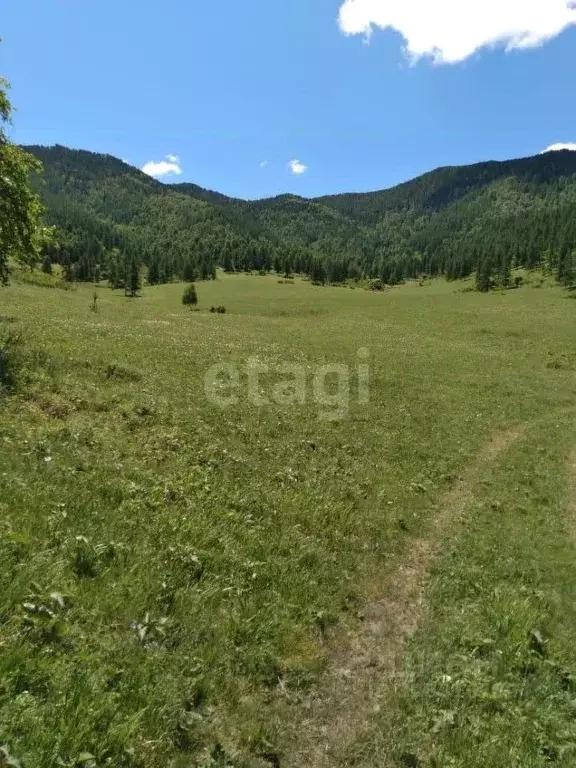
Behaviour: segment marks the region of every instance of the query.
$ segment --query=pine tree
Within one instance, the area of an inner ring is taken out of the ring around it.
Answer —
[[[156,256],[154,256],[151,261],[149,265],[148,274],[148,285],[157,285],[160,281],[160,269],[159,262]]]
[[[126,260],[126,274],[124,287],[126,296],[137,297],[141,286],[140,268],[138,262],[133,254],[129,259]]]
[[[184,266],[182,275],[184,280],[193,283],[198,277],[198,273],[194,262],[191,258],[186,261]]]
[[[476,282],[477,290],[481,292],[489,292],[492,284],[492,267],[490,258],[483,256],[478,265],[476,275]]]
[[[76,273],[76,279],[82,282],[87,282],[92,281],[93,277],[93,269],[90,260],[89,256],[86,254],[82,254],[77,264]]]
[[[125,262],[118,248],[113,248],[107,255],[107,266],[108,282],[113,289],[123,288],[125,283]]]
[[[74,282],[76,278],[75,271],[75,266],[67,257],[62,263],[63,275],[65,280],[69,282]]]
[[[226,273],[232,273],[235,271],[235,267],[234,262],[232,256],[233,250],[233,246],[231,240],[226,240],[223,247],[222,252],[222,267]]]
[[[42,266],[42,271],[47,274],[52,274],[52,262],[50,256],[46,254],[43,259]]]
[[[567,245],[562,250],[559,258],[556,278],[561,284],[569,286],[573,284],[576,278],[576,251],[572,251]]]
[[[312,282],[316,284],[324,284],[326,280],[326,274],[324,266],[321,260],[316,259],[312,266],[311,274]]]
[[[203,257],[200,263],[200,280],[208,280],[212,278],[211,271],[211,267],[204,257]]]
[[[499,273],[498,276],[500,285],[505,288],[509,287],[511,283],[511,266],[510,257],[507,251],[503,249],[500,255]]]

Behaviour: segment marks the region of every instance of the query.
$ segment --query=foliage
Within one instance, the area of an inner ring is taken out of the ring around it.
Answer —
[[[542,269],[566,285],[574,283],[576,271],[576,220],[572,214],[576,200],[576,152],[554,152],[532,158],[458,168],[442,168],[395,188],[375,193],[339,195],[309,200],[292,195],[247,202],[204,190],[193,184],[162,185],[114,157],[56,147],[28,147],[44,163],[46,184],[39,184],[52,223],[58,225],[63,248],[57,258],[64,264],[69,262],[75,279],[92,280],[97,272],[108,280],[113,272],[105,255],[115,248],[148,267],[148,282],[154,286],[178,278],[186,281],[214,279],[217,264],[227,273],[250,271],[266,274],[273,269],[278,275],[307,274],[315,284],[338,283],[366,278],[390,285],[402,284],[406,279],[442,275],[452,281],[482,272],[481,286],[508,287],[513,268]]]
[[[182,303],[187,306],[194,306],[198,303],[198,299],[196,287],[194,283],[191,283],[185,290],[182,297]]]
[[[46,253],[42,262],[42,271],[46,274],[52,275],[52,262],[50,256]]]
[[[0,321],[0,395],[11,391],[16,385],[20,353],[22,344],[20,334],[9,327],[5,329],[5,324]]]
[[[9,273],[9,261],[14,260],[24,265],[33,266],[38,260],[43,249],[52,239],[52,231],[41,226],[40,221],[43,210],[38,197],[30,190],[29,177],[31,171],[39,172],[42,166],[33,156],[11,143],[6,136],[5,126],[10,120],[12,109],[7,95],[8,83],[0,77],[0,283],[6,283]]]
[[[125,272],[124,285],[125,295],[129,296],[133,298],[137,296],[141,286],[140,267],[135,255],[133,253],[125,262]]]

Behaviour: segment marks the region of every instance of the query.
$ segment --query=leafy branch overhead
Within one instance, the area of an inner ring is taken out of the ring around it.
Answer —
[[[32,191],[29,184],[30,173],[41,171],[41,164],[35,157],[9,141],[6,132],[6,127],[11,120],[12,108],[7,93],[9,86],[6,80],[0,77],[0,283],[8,280],[10,261],[14,260],[26,266],[32,266],[39,260],[43,247],[48,244],[54,244],[54,229],[43,227],[41,223],[43,207],[37,194]]]

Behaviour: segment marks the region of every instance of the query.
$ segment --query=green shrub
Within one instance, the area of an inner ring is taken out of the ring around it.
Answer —
[[[47,274],[51,275],[53,271],[52,266],[52,262],[49,256],[45,255],[42,264],[42,271],[46,274]]]
[[[13,390],[16,385],[16,377],[19,364],[19,356],[21,345],[21,338],[19,334],[12,331],[4,332],[0,331],[0,392]]]
[[[43,270],[14,269],[13,276],[15,282],[25,284],[46,288],[50,288],[66,290],[70,290],[75,288],[71,284],[62,278],[61,274],[58,274],[53,270],[50,274]]]
[[[198,302],[198,298],[196,288],[194,283],[191,283],[186,289],[182,297],[182,301],[183,305],[188,306],[195,306]]]

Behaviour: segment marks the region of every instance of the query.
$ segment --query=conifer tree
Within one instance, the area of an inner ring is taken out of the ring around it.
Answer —
[[[125,274],[125,260],[122,259],[122,256],[118,248],[114,248],[105,253],[105,261],[106,269],[109,285],[114,289],[116,289],[124,287]]]
[[[124,294],[133,298],[138,296],[138,293],[141,287],[141,281],[139,264],[133,254],[126,262],[125,293]]]
[[[572,251],[567,245],[562,250],[559,258],[556,278],[561,284],[569,286],[575,282],[576,278],[576,250]]]
[[[510,257],[506,250],[502,249],[500,256],[499,272],[498,277],[500,285],[505,288],[509,287],[511,283],[511,266]]]
[[[47,274],[52,274],[52,262],[50,256],[46,254],[43,259],[42,266],[42,271]]]
[[[316,284],[324,284],[326,280],[326,274],[324,266],[322,262],[318,258],[313,262],[311,274],[312,282]]]
[[[198,275],[195,263],[190,257],[184,265],[183,272],[183,278],[185,281],[193,283],[197,279]]]
[[[154,256],[151,261],[149,266],[148,273],[148,285],[157,285],[160,281],[160,267],[159,262],[156,256]]]
[[[478,265],[476,275],[476,282],[477,290],[481,292],[489,292],[491,287],[492,279],[492,271],[491,262],[488,257],[482,257]]]

